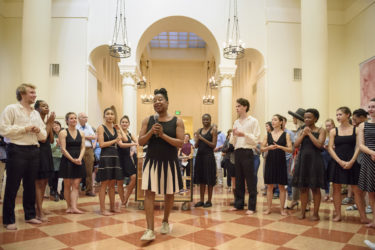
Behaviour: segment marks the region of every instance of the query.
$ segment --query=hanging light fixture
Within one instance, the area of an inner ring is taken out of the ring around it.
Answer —
[[[145,77],[141,77],[143,78],[138,80],[140,81],[137,82],[137,87],[138,89],[142,89],[146,88],[147,85]]]
[[[231,13],[232,1],[230,0],[229,3],[229,13],[227,26],[227,30],[226,41],[224,44],[224,48],[223,50],[224,54],[224,58],[234,60],[242,58],[244,55],[244,44],[241,40],[240,37],[240,33],[238,21],[237,2],[237,0],[233,0],[233,22],[231,19]]]
[[[210,86],[210,80],[209,76],[210,68],[210,63],[208,60],[207,65],[207,79],[206,84],[205,95],[203,97],[203,104],[206,105],[210,105],[214,104],[214,100],[215,98],[212,93],[212,88]]]
[[[116,14],[115,21],[113,36],[109,50],[110,56],[118,58],[126,58],[130,57],[131,53],[131,49],[128,45],[128,41],[126,25],[125,8],[125,0],[117,0]]]
[[[147,85],[145,76],[143,76],[139,79],[138,77],[137,83],[137,85],[136,83],[138,89],[142,89],[146,88]],[[140,62],[141,74],[143,74],[143,65],[141,60]]]
[[[141,95],[141,100],[143,104],[149,104],[153,103],[154,96],[151,93],[151,75],[149,66],[149,62],[147,59],[146,64],[146,72],[147,78],[143,80],[145,80],[146,87],[145,88],[145,94],[143,95]],[[148,89],[147,87],[148,84]]]

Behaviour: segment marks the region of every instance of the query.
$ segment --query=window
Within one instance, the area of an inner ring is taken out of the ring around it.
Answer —
[[[205,41],[194,33],[190,32],[161,32],[161,33],[153,38],[150,42],[150,47],[153,48],[204,48],[207,46],[206,45]]]

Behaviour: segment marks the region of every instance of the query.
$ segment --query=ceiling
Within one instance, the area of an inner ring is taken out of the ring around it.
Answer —
[[[343,11],[350,7],[354,2],[358,1],[360,0],[327,0],[327,7],[329,11]],[[301,6],[301,0],[265,0],[268,2],[266,2],[268,7],[291,8],[300,8]]]

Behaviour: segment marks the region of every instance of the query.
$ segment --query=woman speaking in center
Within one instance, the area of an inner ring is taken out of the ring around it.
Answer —
[[[143,166],[142,177],[142,190],[145,190],[145,199],[144,203],[146,213],[147,229],[140,240],[150,241],[155,239],[154,228],[154,206],[155,194],[160,194],[165,195],[165,201],[164,216],[160,233],[165,234],[170,232],[168,221],[170,212],[173,206],[174,198],[174,194],[183,188],[183,184],[180,171],[177,153],[178,149],[183,145],[184,133],[184,125],[181,119],[168,114],[168,95],[166,89],[163,88],[154,90],[154,95],[153,106],[156,113],[153,115],[143,120],[139,138],[139,145],[142,146],[148,144],[148,148]]]

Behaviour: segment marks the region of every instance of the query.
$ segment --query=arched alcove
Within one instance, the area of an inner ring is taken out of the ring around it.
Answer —
[[[264,58],[262,54],[258,50],[251,48],[247,48],[245,51],[245,56],[242,58],[236,61],[237,67],[235,77],[233,81],[233,107],[237,99],[241,97],[248,99],[250,102],[251,109],[250,112],[252,114],[254,113],[259,95],[258,91],[259,85],[258,81],[264,72]],[[236,119],[235,115],[237,114],[233,113],[233,119]]]
[[[119,70],[118,63],[120,60],[109,55],[108,45],[101,45],[92,50],[89,56],[88,81],[88,91],[87,95],[88,99],[88,115],[91,116],[90,123],[94,126],[99,125],[102,121],[102,111],[107,107],[114,105],[116,108],[118,114],[122,114],[122,77]]]

